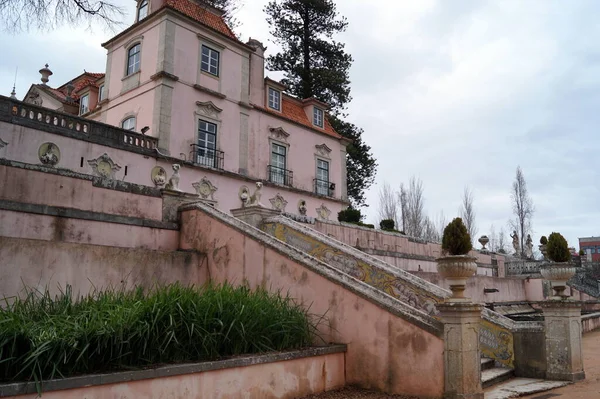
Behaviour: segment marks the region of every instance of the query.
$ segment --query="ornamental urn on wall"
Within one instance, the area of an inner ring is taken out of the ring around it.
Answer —
[[[571,260],[571,254],[568,248],[568,244],[565,238],[559,233],[553,232],[549,237],[546,246],[547,259],[551,260],[540,267],[540,272],[543,278],[551,283],[555,295],[552,299],[566,299],[569,297],[565,293],[567,282],[576,274],[576,269]]]

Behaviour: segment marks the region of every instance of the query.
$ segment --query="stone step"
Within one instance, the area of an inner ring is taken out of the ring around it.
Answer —
[[[495,367],[495,363],[493,359],[481,357],[481,369],[482,371],[490,369]]]
[[[570,382],[558,381],[553,381],[537,379],[519,378],[515,378],[501,383],[484,391],[484,399],[505,399],[514,398],[537,393],[564,386],[570,384]]]
[[[483,370],[481,374],[482,386],[484,389],[491,386],[507,380],[513,377],[514,373],[513,369],[496,367],[485,370]]]

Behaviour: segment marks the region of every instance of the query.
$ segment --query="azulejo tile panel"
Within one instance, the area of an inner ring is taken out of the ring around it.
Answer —
[[[483,319],[480,324],[480,348],[483,356],[493,359],[508,367],[514,367],[514,345],[513,336],[512,331]]]

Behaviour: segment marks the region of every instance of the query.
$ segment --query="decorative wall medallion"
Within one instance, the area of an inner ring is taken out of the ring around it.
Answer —
[[[88,164],[92,167],[94,174],[104,178],[115,179],[115,173],[122,168],[117,164],[105,153],[96,159],[88,160]]]
[[[0,149],[1,149],[9,144],[10,143],[8,143],[4,141],[0,138]]]
[[[159,166],[155,166],[151,171],[151,179],[153,183],[154,183],[156,187],[161,187],[165,185],[167,179],[167,175],[165,170],[163,167]]]
[[[216,119],[218,119],[219,113],[223,110],[212,103],[212,101],[202,102],[197,100],[196,104],[198,108],[198,113],[202,115],[210,117]]]
[[[305,216],[307,211],[307,208],[306,201],[302,199],[300,199],[298,203],[298,211],[300,215]]]
[[[278,192],[277,195],[269,200],[273,208],[274,209],[285,213],[285,209],[288,203]]]
[[[218,190],[218,188],[214,186],[206,176],[198,182],[193,183],[192,185],[195,189],[197,194],[201,196],[201,198],[206,199],[214,200],[213,196],[214,192]]]
[[[320,156],[329,158],[329,156],[332,150],[325,144],[320,144],[322,145],[316,145],[315,147],[317,151],[317,154]]]
[[[43,102],[42,98],[37,90],[32,90],[24,101],[24,102],[39,106],[42,106]]]
[[[331,213],[331,211],[323,204],[320,206],[322,207],[316,208],[318,219],[327,221],[328,220]]]
[[[247,205],[250,198],[249,189],[248,187],[244,185],[245,186],[241,186],[239,190],[239,197],[242,202],[242,207],[244,207]]]
[[[272,137],[275,139],[283,141],[287,141],[287,138],[291,135],[285,131],[282,127],[272,128],[273,127],[269,128]]]
[[[179,190],[180,174],[179,176],[180,165],[178,164],[174,164],[172,165],[173,173],[171,177],[165,187],[168,190],[177,191],[181,191]]]
[[[55,166],[60,160],[60,149],[56,144],[49,142],[46,143],[42,144],[39,148],[38,152],[38,156],[42,164],[49,166]]]

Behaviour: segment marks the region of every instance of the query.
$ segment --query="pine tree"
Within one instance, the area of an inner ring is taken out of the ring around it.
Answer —
[[[333,35],[345,31],[348,25],[346,19],[337,13],[335,3],[331,0],[273,0],[266,6],[265,10],[274,40],[281,48],[281,52],[268,57],[267,64],[269,70],[285,72],[282,82],[289,87],[290,93],[303,99],[313,97],[330,105],[331,109],[329,120],[335,130],[343,136],[354,141],[347,150],[347,173],[348,195],[355,206],[365,205],[365,190],[373,183],[377,164],[371,153],[371,148],[362,141],[363,130],[353,124],[342,120],[346,106],[351,101],[349,71],[353,60],[350,54],[346,53],[344,44],[333,40]]]

